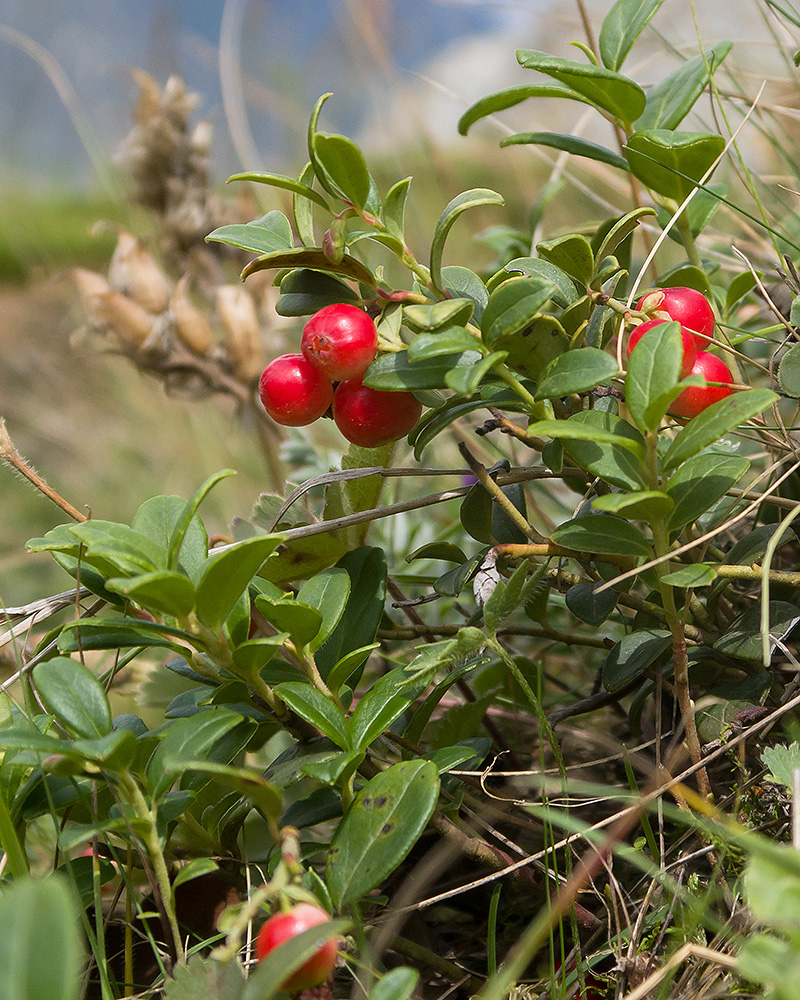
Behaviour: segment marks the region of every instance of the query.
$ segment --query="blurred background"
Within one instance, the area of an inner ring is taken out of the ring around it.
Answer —
[[[75,265],[105,272],[120,225],[148,242],[149,220],[127,200],[129,181],[123,149],[139,91],[131,69],[143,69],[162,87],[176,73],[199,98],[190,118],[213,128],[208,167],[210,185],[224,197],[235,198],[224,178],[241,169],[297,174],[305,161],[305,133],[309,114],[320,93],[335,93],[323,110],[322,128],[351,135],[362,147],[382,189],[410,173],[415,176],[409,208],[411,235],[422,258],[442,206],[465,186],[492,186],[506,197],[506,209],[475,213],[471,228],[459,225],[447,253],[478,270],[492,261],[490,240],[475,244],[473,233],[501,224],[524,228],[543,185],[558,175],[566,193],[547,207],[546,234],[628,210],[625,187],[587,163],[565,169],[556,154],[533,147],[499,150],[498,138],[517,130],[551,129],[609,142],[602,123],[586,117],[573,102],[528,102],[459,136],[457,119],[474,100],[500,88],[533,81],[514,59],[516,48],[537,48],[570,58],[584,58],[566,43],[585,36],[576,0],[95,0],[0,1],[0,410],[16,446],[67,499],[99,517],[126,520],[143,500],[157,492],[188,494],[211,472],[229,466],[240,473],[215,491],[203,508],[212,530],[225,531],[234,515],[246,516],[261,489],[283,490],[283,483],[271,481],[251,424],[231,400],[173,394],[127,361],[73,334],[84,320],[68,273]],[[740,138],[762,181],[775,189],[795,182],[787,162],[797,129],[796,38],[765,0],[667,0],[635,48],[625,70],[644,86],[654,82],[700,48],[729,37],[736,44],[718,81],[730,98],[734,128],[765,79],[770,83],[762,98],[781,118],[780,139],[757,117]],[[26,555],[23,542],[66,518],[8,470],[0,469],[4,531],[0,537],[0,604],[15,606],[70,584],[46,557]],[[294,482],[339,460],[344,442],[323,427],[316,459],[304,451],[301,435],[290,436],[289,476]],[[268,190],[257,204],[242,195],[231,217],[241,222],[288,203]],[[584,5],[596,31],[612,0],[594,0]],[[716,128],[707,100],[688,127]],[[244,260],[232,259],[231,282]],[[282,352],[267,343],[268,358]]]

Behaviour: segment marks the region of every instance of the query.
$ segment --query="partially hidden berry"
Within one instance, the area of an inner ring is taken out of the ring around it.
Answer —
[[[411,431],[419,420],[422,409],[421,405],[411,393],[402,391],[379,391],[363,385],[360,378],[344,381],[338,386],[334,394],[333,413],[334,419],[344,437],[352,443],[362,447],[375,447],[402,438]]]
[[[298,903],[290,911],[274,913],[261,927],[256,943],[256,957],[260,963],[276,948],[307,930],[331,920],[329,914],[321,908],[310,903]],[[338,948],[337,939],[333,937],[323,940],[315,954],[280,984],[280,989],[288,993],[294,993],[319,985],[327,979],[335,966]]]
[[[277,358],[269,364],[262,374],[259,384],[259,395],[267,412],[277,423],[287,426],[303,426],[311,423],[327,412],[333,400],[333,388],[330,381],[303,354],[287,354]]]
[[[694,336],[685,327],[681,326],[680,331],[683,350],[683,361],[679,377],[684,378],[691,373],[694,364],[697,356],[697,347]],[[667,321],[659,319],[654,319],[642,323],[631,331],[628,339],[627,352],[628,356],[645,335],[655,327]]]
[[[375,357],[377,350],[377,331],[373,320],[362,310],[350,304],[334,304],[322,308],[307,321],[301,337],[301,350],[311,363],[332,381],[342,381],[361,376]]]
[[[708,385],[686,388],[671,404],[669,412],[674,416],[690,419],[696,416],[713,404],[732,394],[733,389],[728,386],[716,386]],[[700,351],[697,355],[691,374],[701,375],[708,381],[729,383],[734,380],[729,368],[717,355]]]
[[[676,321],[698,336],[696,338],[698,350],[705,349],[714,332],[715,318],[711,305],[702,293],[691,287],[677,286],[661,289],[648,293],[639,300],[636,308],[647,313],[665,313],[664,318]]]

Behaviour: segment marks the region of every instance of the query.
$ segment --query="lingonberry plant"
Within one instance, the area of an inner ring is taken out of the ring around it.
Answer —
[[[147,370],[165,350],[253,411],[258,398],[278,423],[303,427],[329,410],[351,445],[337,469],[311,455],[314,430],[288,438],[309,471],[283,495],[263,494],[225,539],[209,539],[200,508],[230,469],[208,478],[188,501],[170,494],[143,500],[129,524],[91,517],[60,500],[71,521],[28,543],[32,552],[49,552],[75,585],[46,608],[11,609],[14,627],[78,604],[80,610],[20,654],[20,700],[1,715],[0,835],[5,877],[24,882],[42,839],[75,891],[51,881],[53,912],[69,924],[69,899],[81,899],[84,935],[93,950],[92,995],[270,997],[325,946],[321,974],[332,970],[331,940],[346,933],[332,989],[380,1000],[410,1000],[423,974],[429,990],[503,1000],[517,983],[533,995],[657,990],[688,959],[703,961],[729,995],[774,982],[768,955],[796,960],[797,860],[746,825],[769,822],[772,832],[785,828],[786,797],[751,786],[761,769],[759,735],[798,708],[795,643],[800,567],[792,526],[800,487],[793,432],[800,395],[800,352],[761,311],[770,250],[750,270],[711,227],[714,205],[725,199],[725,135],[691,129],[691,114],[732,47],[721,41],[646,90],[621,69],[660,0],[616,0],[578,60],[522,49],[516,57],[536,80],[481,99],[461,116],[460,131],[526,100],[570,99],[612,125],[618,150],[558,132],[523,132],[504,139],[503,146],[542,146],[592,160],[594,169],[619,171],[632,201],[566,230],[549,217],[549,187],[528,220],[483,234],[498,258],[456,257],[448,238],[465,213],[501,221],[502,194],[481,186],[454,195],[422,235],[405,224],[410,177],[385,183],[352,139],[320,130],[327,94],[316,103],[308,127],[308,162],[297,177],[262,172],[236,175],[291,199],[254,221],[217,228],[207,238],[250,254],[242,279],[276,282],[276,308],[302,352],[265,362],[253,344],[255,297],[227,282],[215,302],[227,338],[213,358],[204,338],[150,340],[154,321],[82,276],[130,335],[125,353]],[[246,942],[289,909],[338,917],[275,948],[250,972]],[[116,714],[116,678],[146,663],[162,709],[155,715]],[[751,920],[738,903],[742,849],[749,857],[744,889],[764,926],[739,966],[733,956]],[[119,942],[104,914],[103,884],[127,902]],[[20,951],[33,921],[7,920],[3,948]],[[800,313],[800,280],[785,259],[790,328]],[[764,920],[782,885],[792,883],[787,922]],[[50,980],[60,982],[80,961],[74,940]],[[0,439],[4,460],[37,481],[8,438]],[[168,282],[158,302],[182,301]],[[402,930],[410,912],[417,921],[413,941]],[[409,486],[435,476],[433,493]],[[695,965],[673,995],[686,996]]]
[[[263,961],[281,945],[296,938],[302,933],[329,921],[331,916],[320,907],[309,903],[300,903],[285,911],[277,912],[267,919],[259,931],[256,943],[256,957],[259,962]],[[313,956],[303,963],[299,969],[280,983],[280,988],[289,993],[293,993],[318,985],[327,980],[335,965],[338,948],[336,938],[323,939]]]

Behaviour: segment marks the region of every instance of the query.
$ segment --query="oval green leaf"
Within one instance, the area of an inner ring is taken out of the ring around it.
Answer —
[[[33,671],[33,678],[36,689],[47,710],[52,713],[72,736],[90,738],[101,737],[111,732],[112,718],[108,698],[103,687],[90,670],[77,660],[64,657],[54,657],[37,665]]]
[[[580,348],[562,354],[546,365],[540,376],[535,396],[537,400],[558,398],[573,393],[585,392],[607,381],[619,373],[615,359],[609,354],[596,348]]]
[[[460,215],[470,208],[485,205],[504,205],[504,198],[499,194],[489,189],[481,188],[476,188],[460,193],[447,204],[440,217],[435,228],[430,251],[430,266],[432,283],[439,289],[443,289],[442,266],[442,260],[444,245],[451,228]]]
[[[608,514],[581,515],[557,527],[551,534],[552,541],[568,549],[587,554],[613,554],[633,556],[652,556],[652,549],[646,536],[630,522]]]
[[[500,146],[505,147],[515,145],[541,145],[610,165],[627,172],[629,168],[626,160],[618,154],[596,143],[567,134],[547,132],[528,132],[514,134],[501,140]]]

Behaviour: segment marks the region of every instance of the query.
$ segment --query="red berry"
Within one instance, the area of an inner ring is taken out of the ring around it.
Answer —
[[[374,322],[363,310],[348,304],[333,304],[323,308],[308,320],[302,333],[301,348],[304,355],[325,375],[332,381],[341,381],[362,376],[377,353],[377,332]]]
[[[683,348],[683,362],[680,372],[680,377],[683,378],[690,374],[697,356],[697,347],[695,339],[690,331],[681,325],[680,331]],[[654,319],[645,322],[634,328],[630,334],[627,347],[627,354],[630,355],[634,348],[646,333],[666,321],[659,319]]]
[[[727,386],[704,386],[687,388],[674,400],[669,411],[672,415],[690,419],[696,416],[714,403],[732,394],[733,390]],[[701,375],[708,381],[729,383],[733,381],[732,373],[726,364],[716,355],[703,351],[697,353],[697,358],[691,373]]]
[[[708,346],[708,340],[713,337],[715,318],[711,305],[702,293],[690,287],[670,287],[651,292],[642,297],[637,305],[638,310],[650,313],[655,312],[664,312],[669,319],[679,322],[689,330],[699,335],[696,339],[699,350]]]
[[[309,903],[300,903],[287,912],[279,912],[270,917],[262,926],[256,942],[256,955],[259,962],[264,960],[275,948],[311,928],[330,920],[329,914],[319,907]],[[316,986],[326,980],[335,966],[338,948],[337,939],[334,937],[325,939],[312,957],[284,981],[279,985],[282,991],[293,993]]]
[[[329,380],[301,354],[287,354],[277,358],[264,370],[259,383],[259,395],[267,412],[277,423],[287,426],[302,426],[312,423],[327,411],[333,401],[333,388]]]
[[[359,378],[341,382],[334,394],[333,413],[335,422],[344,436],[350,442],[363,447],[375,447],[399,439],[411,431],[419,420],[422,408],[412,393],[401,391],[380,391],[364,386]]]

